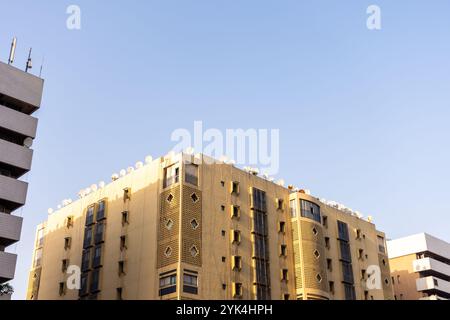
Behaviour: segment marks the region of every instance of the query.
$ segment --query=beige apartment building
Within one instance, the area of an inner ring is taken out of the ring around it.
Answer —
[[[333,299],[391,299],[392,289],[389,282],[383,290],[364,292],[360,275],[364,267],[371,262],[377,265],[384,259],[384,253],[379,252],[378,240],[385,235],[376,231],[373,224],[320,203],[314,198],[260,176],[255,171],[238,169],[231,163],[215,161],[203,155],[171,154],[154,160],[150,159],[112,177],[112,181],[109,185],[100,184],[80,193],[80,199],[74,202],[66,201],[65,206],[48,216],[48,220],[38,227],[27,298],[35,300],[98,299],[104,300],[125,299],[151,300],[162,299],[230,300]],[[344,283],[338,251],[338,219],[348,225],[348,241],[352,259],[354,295],[346,296]],[[300,214],[296,217],[292,212],[301,212],[302,198],[320,206],[320,223]],[[72,289],[72,275],[79,268],[81,273],[80,290]],[[364,259],[358,261],[357,254],[360,247],[364,250]],[[333,269],[327,269],[328,258],[332,260]],[[352,233],[360,230],[361,239],[357,239]],[[318,258],[313,257],[316,250],[321,254]],[[323,226],[327,218],[329,227]]]

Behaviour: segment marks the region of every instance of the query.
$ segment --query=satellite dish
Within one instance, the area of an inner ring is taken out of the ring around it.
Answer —
[[[99,184],[99,188],[102,189],[105,187],[105,182],[104,181],[100,181]]]
[[[280,186],[284,186],[285,182],[283,179],[281,179],[277,181],[276,184]]]
[[[90,189],[89,187],[85,189],[85,193],[86,195],[90,194],[92,190],[91,191],[91,187]]]
[[[119,175],[117,173],[113,173],[111,177],[112,181],[115,181],[119,179]]]
[[[24,138],[23,145],[27,148],[31,148],[33,144],[33,139],[29,137],[28,136],[25,140]]]
[[[62,207],[60,206],[62,205],[59,205],[57,207],[59,211]]]
[[[127,170],[128,175],[129,174],[133,172],[134,170],[134,168],[132,167],[128,167]]]
[[[148,164],[150,164],[153,160],[152,156],[147,156],[145,159],[145,163]]]
[[[119,174],[120,174],[121,178],[122,177],[126,176],[126,170],[122,169]]]
[[[143,163],[140,161],[135,164],[136,169],[141,169],[143,167]]]
[[[83,189],[84,190],[80,190],[78,194],[79,198],[83,198],[85,195],[85,190]]]
[[[47,212],[48,212],[49,215],[53,214],[54,211],[53,208],[49,208]]]
[[[91,187],[90,187],[93,192],[94,192],[98,190],[98,186],[96,184],[92,184]]]

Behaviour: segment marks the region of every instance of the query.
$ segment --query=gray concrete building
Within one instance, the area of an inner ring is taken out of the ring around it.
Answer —
[[[38,120],[30,115],[40,108],[44,81],[36,76],[22,71],[10,65],[0,62],[0,284],[10,281],[14,278],[17,258],[15,254],[6,252],[8,247],[20,240],[22,224],[22,218],[15,214],[26,202],[28,183],[20,180],[31,168],[33,152],[31,146],[36,134]]]

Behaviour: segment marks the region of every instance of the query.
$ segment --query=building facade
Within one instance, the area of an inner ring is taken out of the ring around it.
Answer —
[[[300,219],[291,217],[290,201],[297,197],[308,197],[259,176],[255,172],[238,169],[231,164],[215,161],[203,155],[171,154],[154,160],[147,159],[146,164],[139,163],[119,176],[114,175],[111,183],[106,186],[102,183],[81,194],[81,198],[50,215],[47,221],[38,227],[32,267],[29,279],[27,299],[100,299],[104,300],[125,299],[150,300],[163,299],[230,300],[234,299],[255,300],[293,300],[299,297],[308,297],[309,292],[300,296],[296,271],[299,267],[294,254],[300,242],[295,240]],[[334,272],[323,273],[323,283],[316,294],[327,299],[346,298],[340,293],[331,294],[328,284]],[[73,289],[73,273],[79,266],[81,274],[80,290]],[[367,231],[367,238],[375,242],[379,234],[370,223],[371,232]],[[325,237],[310,240],[324,251]],[[305,272],[311,268],[323,267],[315,261],[300,269]],[[385,299],[382,292],[372,294],[375,299]],[[355,221],[343,215],[342,220],[350,224]],[[356,294],[353,298],[357,298],[359,279],[355,277]],[[316,228],[325,235],[320,222]],[[307,239],[306,232],[300,236]]]
[[[388,241],[388,250],[394,288],[395,299],[400,300],[446,300],[450,299],[450,244],[444,241],[424,233],[414,235],[394,240]]]
[[[32,140],[36,137],[37,119],[31,116],[41,105],[43,86],[43,80],[30,74],[24,72],[4,63],[0,62],[0,284],[10,281],[14,278],[17,255],[5,251],[8,247],[20,240],[22,221],[22,217],[18,216],[17,212],[26,202],[28,184],[20,180],[31,168],[33,152],[31,148]]]

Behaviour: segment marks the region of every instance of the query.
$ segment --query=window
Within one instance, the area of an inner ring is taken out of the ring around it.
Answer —
[[[385,241],[384,237],[380,236],[377,236],[377,237],[379,252],[385,254],[386,252],[385,245]]]
[[[287,245],[283,244],[280,247],[280,256],[283,257],[287,257]]]
[[[338,221],[338,239],[349,242],[349,237],[348,228],[347,224],[341,221]]]
[[[105,212],[106,202],[104,201],[100,201],[98,204],[97,208],[96,221],[100,221],[106,218]]]
[[[335,286],[333,281],[330,281],[329,284],[329,289],[331,294],[334,294],[335,292]]]
[[[327,216],[323,216],[322,220],[324,221],[322,222],[324,227],[327,228],[328,228],[328,218]]]
[[[119,300],[123,300],[123,288],[117,288],[116,291],[116,299]]]
[[[224,187],[225,187],[225,181],[221,181],[221,186]]]
[[[196,219],[192,219],[190,223],[193,230],[196,230],[199,226],[199,224]]]
[[[330,249],[331,245],[330,247],[330,238],[329,237],[325,237],[325,247],[328,249]]]
[[[118,272],[119,276],[125,275],[125,261],[122,260],[118,262]]]
[[[241,218],[240,217],[240,207],[238,206],[232,205],[231,208],[231,217],[237,219]]]
[[[364,260],[364,255],[365,257],[364,252],[364,251],[363,249],[359,249],[358,252],[358,259],[360,260]]]
[[[74,220],[73,216],[69,216],[68,218],[67,216],[66,223],[66,227],[69,228],[73,227],[73,220]]]
[[[400,275],[397,275],[397,283],[400,284]],[[393,280],[393,282],[394,282],[394,281]]]
[[[288,294],[283,294],[283,300],[289,300],[290,299],[290,295]]]
[[[164,253],[167,258],[169,258],[172,254],[172,248],[169,246],[168,246],[165,251]]]
[[[93,206],[88,207],[86,214],[86,226],[92,225],[94,222],[94,208],[96,208],[92,205]]]
[[[233,256],[232,259],[232,270],[237,271],[241,271],[242,267],[242,260],[241,256]]]
[[[332,272],[333,269],[332,264],[332,259],[327,259],[327,267],[328,271]]]
[[[367,270],[363,269],[361,271],[361,279],[364,280],[365,280],[366,276],[366,271]]]
[[[224,230],[222,230],[221,233],[224,238],[226,235],[226,231]]]
[[[99,291],[100,285],[100,269],[95,269],[97,270],[92,271],[91,275],[90,292],[91,293],[95,293]]]
[[[185,182],[195,186],[198,186],[198,166],[194,164],[186,164],[185,167]]]
[[[281,281],[283,281],[287,282],[288,280],[288,269],[282,269],[281,274]]]
[[[192,256],[193,257],[197,257],[199,255],[199,251],[197,247],[194,245],[190,248],[190,252]]]
[[[66,287],[65,282],[60,282],[59,285],[59,296],[61,296],[65,295],[66,291]]]
[[[223,256],[222,258],[222,262],[225,263],[226,261],[226,257]]]
[[[276,200],[277,210],[282,210],[280,211],[284,210],[284,203],[283,199],[279,199],[277,198]]]
[[[128,236],[124,235],[120,237],[120,250],[123,251],[127,249],[127,237]]]
[[[438,280],[433,278],[433,282],[435,286],[439,286],[439,284]]]
[[[339,241],[340,247],[340,259],[347,262],[352,262],[351,255],[350,247],[349,243],[343,241]]]
[[[184,273],[183,278],[183,292],[191,294],[198,294],[198,275],[190,272],[188,273]]]
[[[177,277],[176,273],[172,274],[165,274],[160,276],[160,281],[159,288],[160,286],[159,295],[162,296],[177,292],[176,291],[177,279]]]
[[[197,203],[199,200],[199,198],[196,193],[193,193],[191,196],[191,198],[193,202],[193,203]]]
[[[354,286],[349,284],[344,284],[345,300],[356,300],[356,295]]]
[[[242,283],[235,283],[234,281],[232,290],[233,298],[241,298],[243,294],[242,289]]]
[[[364,291],[364,300],[369,300],[369,292],[368,291]]]
[[[66,237],[64,240],[64,249],[67,250],[71,248],[71,237]]]
[[[167,219],[165,223],[165,227],[167,230],[171,230],[172,229],[174,224],[173,220],[169,219]]]
[[[221,205],[221,211],[225,211],[225,206],[223,205]]]
[[[82,260],[81,271],[84,272],[88,271],[90,268],[90,267],[91,249],[86,249],[85,251],[84,249],[82,256]]]
[[[42,248],[35,250],[34,265],[35,269],[36,268],[41,266],[42,252]]]
[[[313,254],[317,260],[318,259],[320,258],[320,252],[317,250],[316,249],[313,253]]]
[[[358,239],[358,240],[362,238],[362,231],[360,229],[356,229],[356,239]]]
[[[351,263],[346,262],[342,261],[342,265],[343,281],[349,284],[354,284],[353,269]]]
[[[238,230],[232,230],[231,234],[232,236],[232,243],[235,244],[240,244],[241,240],[241,232]]]
[[[306,200],[301,200],[301,213],[302,217],[308,218],[320,223],[321,223],[321,218],[320,207],[316,204]]]
[[[41,247],[43,246],[44,238],[44,233],[45,229],[43,228],[41,229],[39,229],[37,235],[37,240],[36,247]]]
[[[62,262],[62,271],[64,274],[67,270],[69,266],[69,260],[67,259],[63,259]]]
[[[124,188],[123,191],[123,199],[124,201],[131,200],[131,188]]]
[[[123,211],[122,214],[122,225],[130,224],[129,223],[129,212],[127,211]]]
[[[93,238],[92,235],[93,231],[93,227],[91,226],[87,227],[86,227],[85,231],[84,238],[83,248],[87,248],[91,246],[92,246],[92,242]]]
[[[292,218],[296,218],[297,216],[297,205],[296,207],[297,200],[293,199],[295,200],[290,200],[290,213]]]
[[[80,286],[79,295],[81,297],[87,294],[88,292],[88,278],[89,274],[87,273],[83,273],[81,276],[80,282]]]
[[[102,245],[99,245],[94,248],[93,264],[93,268],[96,268],[101,267],[102,263]]]
[[[178,164],[174,165],[173,165],[164,169],[164,173],[163,188],[166,188],[174,184],[179,182],[179,168]]]
[[[279,232],[285,234],[286,230],[286,223],[284,221],[280,221],[279,224]]]
[[[240,193],[240,189],[239,182],[235,181],[231,182],[231,193],[237,195]]]
[[[100,222],[99,224],[98,222],[95,228],[95,244],[98,244],[103,242],[104,240],[104,234],[105,224],[104,222]]]

